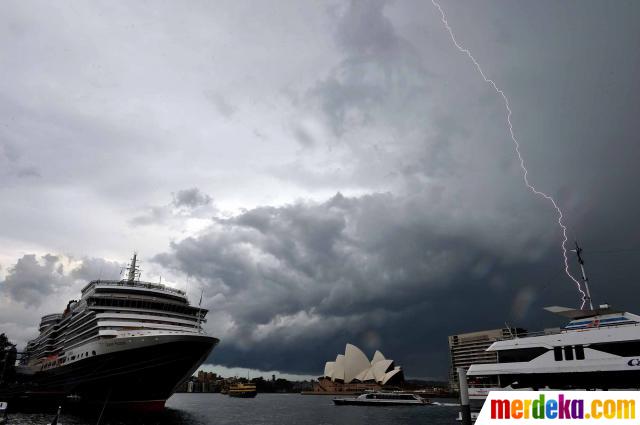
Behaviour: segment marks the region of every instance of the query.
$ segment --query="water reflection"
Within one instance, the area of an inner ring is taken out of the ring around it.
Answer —
[[[119,414],[106,411],[100,421],[100,425],[294,425],[351,425],[424,424],[435,425],[456,423],[457,406],[398,406],[394,407],[348,406],[334,406],[330,396],[304,396],[296,394],[260,394],[256,399],[246,399],[232,398],[218,394],[176,394],[168,401],[166,409],[160,413],[143,415]],[[51,413],[20,413],[9,415],[9,425],[48,425],[55,415]],[[97,425],[99,412],[75,412],[63,411],[61,419],[62,425]]]

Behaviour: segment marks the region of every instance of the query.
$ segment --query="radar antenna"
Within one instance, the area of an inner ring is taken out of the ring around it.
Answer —
[[[581,270],[581,275],[585,288],[586,292],[585,301],[588,302],[590,309],[593,310],[593,306],[588,281],[585,270],[584,265],[584,261],[581,254],[582,254],[583,249],[579,246],[577,241],[575,241],[575,249],[571,250],[576,253]]]

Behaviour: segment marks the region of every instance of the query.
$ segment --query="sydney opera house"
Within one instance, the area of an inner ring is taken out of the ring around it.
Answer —
[[[339,392],[358,392],[370,389],[375,390],[386,386],[399,385],[404,379],[402,368],[394,365],[394,360],[386,359],[380,351],[376,351],[371,361],[359,348],[347,343],[344,354],[339,354],[334,361],[330,361],[325,364],[324,375],[318,379],[318,383],[314,387],[314,392],[326,392],[330,393]]]

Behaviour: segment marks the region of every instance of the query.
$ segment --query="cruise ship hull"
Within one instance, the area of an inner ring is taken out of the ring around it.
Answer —
[[[165,402],[174,392],[178,385],[190,376],[204,361],[218,342],[216,338],[200,335],[164,335],[166,336],[139,338],[122,338],[104,341],[103,345],[110,344],[111,350],[107,348],[98,354],[48,370],[22,375],[26,390],[21,392],[22,397],[28,400],[59,402],[75,401],[83,405],[95,405],[140,410],[158,410],[163,408]]]

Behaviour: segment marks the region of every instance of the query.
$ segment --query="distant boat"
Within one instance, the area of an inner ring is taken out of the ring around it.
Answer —
[[[227,393],[230,397],[247,398],[251,398],[256,397],[257,393],[256,385],[252,384],[237,383],[230,385]]]
[[[434,404],[428,400],[423,399],[417,395],[411,393],[393,392],[373,392],[363,394],[357,397],[345,398],[337,398],[333,399],[334,405],[359,405],[380,406],[403,405],[429,405]]]

